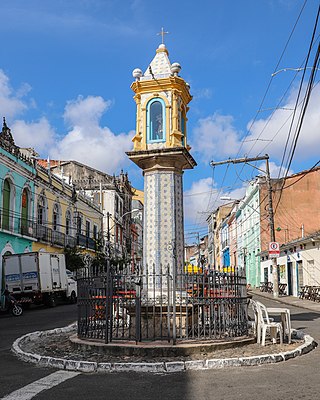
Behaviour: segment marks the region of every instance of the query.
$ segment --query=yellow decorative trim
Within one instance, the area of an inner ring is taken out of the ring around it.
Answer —
[[[174,130],[171,135],[171,146],[169,147],[183,147],[182,144],[182,139],[183,135],[180,131],[176,130]]]
[[[165,52],[169,57],[169,53],[167,49],[165,48],[157,48],[156,51],[156,53],[160,53]]]
[[[142,140],[142,136],[138,134],[137,134],[133,137],[132,141],[134,145],[134,150],[137,151],[142,150],[142,146],[141,142]]]
[[[192,99],[187,84],[182,78],[175,76],[171,76],[165,78],[136,81],[132,83],[131,88],[136,93],[134,97],[137,105],[136,120],[136,135],[132,140],[134,144],[134,150],[139,151],[144,150],[148,150],[149,146],[147,143],[147,105],[149,101],[155,98],[162,99],[165,105],[165,111],[166,141],[161,144],[164,148],[185,147],[188,151],[190,147],[187,143],[187,118],[186,114],[189,109],[188,104]],[[182,132],[182,128],[179,122],[179,111],[183,114],[185,123],[184,134]],[[145,98],[142,103],[141,99],[142,94]],[[184,136],[184,144],[181,143]],[[158,49],[161,52],[166,50]]]

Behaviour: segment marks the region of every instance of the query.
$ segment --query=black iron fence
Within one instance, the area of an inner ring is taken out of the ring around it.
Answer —
[[[156,271],[154,267],[150,270],[146,269],[142,272],[132,272],[132,264],[120,272],[109,268],[105,271],[95,268],[85,268],[80,271],[77,278],[78,286],[78,337],[83,338],[103,341],[107,343],[120,340],[141,342],[145,341],[166,340],[175,342],[182,340],[227,340],[248,335],[246,279],[240,270],[233,273],[225,273],[214,271],[208,271],[204,273],[186,273],[178,274],[174,279],[170,271],[170,267]]]

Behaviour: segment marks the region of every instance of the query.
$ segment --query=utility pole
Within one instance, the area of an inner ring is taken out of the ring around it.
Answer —
[[[268,199],[269,206],[268,210],[269,218],[270,232],[270,236],[271,242],[276,242],[275,238],[274,215],[273,211],[272,194],[272,189],[270,177],[269,162],[269,158],[270,157],[266,158],[266,177],[267,181]],[[273,296],[277,299],[279,294],[278,281],[278,275],[277,258],[273,256],[272,260],[272,264],[273,286]]]
[[[244,163],[249,165],[256,169],[260,170],[266,174],[266,180],[268,195],[268,212],[270,232],[270,241],[275,242],[274,214],[273,210],[272,197],[272,189],[270,176],[269,163],[269,157],[266,153],[266,155],[258,157],[246,158],[230,159],[216,162],[212,161],[210,163],[212,167],[219,165],[233,163],[233,164]],[[272,258],[272,265],[273,287],[273,294],[274,298],[278,298],[279,294],[278,279],[277,258]],[[266,171],[264,171],[254,165],[250,164],[250,162],[260,161],[261,160],[266,160]]]

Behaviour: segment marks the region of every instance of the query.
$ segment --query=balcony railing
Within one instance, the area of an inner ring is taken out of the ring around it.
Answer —
[[[83,247],[88,247],[86,246],[87,244],[87,237],[85,235],[78,233],[77,234],[77,245]]]
[[[96,248],[96,242],[95,240],[91,238],[87,238],[87,248],[93,250],[97,249]]]
[[[0,230],[14,235],[32,238],[36,239],[40,242],[42,242],[57,246],[66,247],[64,246],[74,247],[78,245],[87,249],[96,250],[96,240],[81,234],[77,234],[76,236],[69,235],[52,229],[43,224],[40,224],[33,221],[11,215],[2,215],[0,210]]]
[[[84,247],[88,249],[95,250],[96,248],[96,243],[95,239],[88,237],[85,235],[77,233],[77,245]]]
[[[32,221],[30,221],[25,219],[21,219],[20,222],[20,231],[21,235],[25,236],[34,237],[36,229],[36,224]]]
[[[65,245],[65,234],[61,232],[53,230],[52,233],[52,244],[64,247]]]
[[[37,224],[36,227],[36,234],[35,236],[39,241],[44,242],[51,242],[52,230],[52,229],[40,224]]]
[[[67,235],[65,237],[65,246],[74,247],[77,245],[77,238],[73,236]]]

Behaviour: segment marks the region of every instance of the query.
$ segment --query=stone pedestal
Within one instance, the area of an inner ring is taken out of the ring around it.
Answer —
[[[136,315],[136,309],[127,309],[127,311],[130,316],[130,328],[131,332],[138,332],[136,328],[137,321],[141,320],[140,327],[140,334],[141,340],[154,339],[164,339],[167,337],[172,339],[173,335],[173,327],[174,323],[172,306],[169,307],[165,306],[141,306],[140,315]],[[187,337],[188,333],[187,330],[191,328],[192,324],[198,324],[198,311],[192,315],[192,307],[187,305],[180,306],[176,308],[175,326],[176,332],[179,332],[179,337]]]
[[[166,148],[143,151],[135,151],[126,153],[130,159],[138,165],[144,171],[144,226],[143,255],[144,275],[147,269],[151,275],[146,278],[149,282],[144,282],[143,288],[148,287],[147,294],[149,298],[166,290],[167,282],[161,282],[160,274],[166,271],[169,265],[169,273],[172,277],[183,272],[184,264],[184,236],[183,213],[183,192],[182,177],[184,169],[191,169],[197,164],[185,147],[177,148]]]

